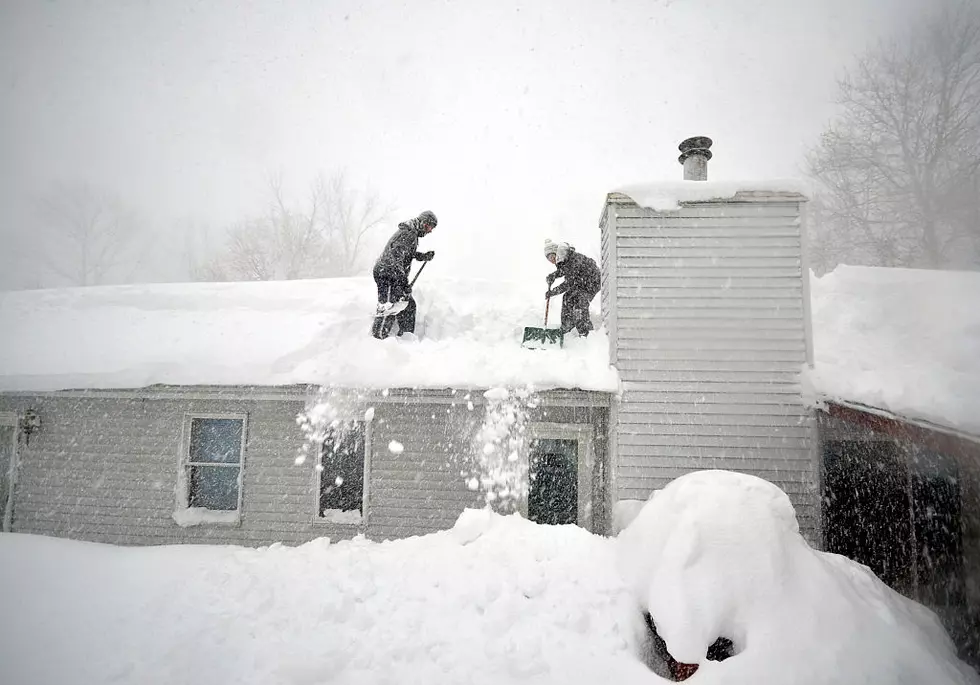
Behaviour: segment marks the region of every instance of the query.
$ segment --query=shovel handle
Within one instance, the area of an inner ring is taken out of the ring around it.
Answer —
[[[547,298],[546,299],[546,305],[544,319],[544,327],[547,327],[549,309],[550,305],[550,297],[549,297]]]
[[[413,287],[416,281],[428,263],[428,261],[424,261],[418,271],[410,283],[409,288]]]

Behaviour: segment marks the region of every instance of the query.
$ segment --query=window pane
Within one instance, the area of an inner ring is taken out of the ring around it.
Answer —
[[[191,435],[189,461],[194,462],[227,463],[238,463],[240,459],[243,424],[242,419],[215,419],[193,418],[191,425]]]
[[[361,511],[363,494],[364,442],[364,424],[351,424],[337,430],[324,442],[321,462],[323,469],[320,474],[320,515],[326,510]]]
[[[239,468],[212,466],[190,466],[189,506],[225,511],[232,511],[238,509],[238,486]]]
[[[576,440],[540,439],[532,442],[529,460],[529,468],[528,519],[543,524],[575,524],[578,519],[578,444]]]

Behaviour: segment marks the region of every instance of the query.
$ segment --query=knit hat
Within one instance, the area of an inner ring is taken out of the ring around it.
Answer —
[[[569,252],[575,249],[567,243],[563,242],[556,242],[546,238],[545,241],[544,254],[546,258],[552,254],[556,254],[556,263],[564,262],[567,259]]]

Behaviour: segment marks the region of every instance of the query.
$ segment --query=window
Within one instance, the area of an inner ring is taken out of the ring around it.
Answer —
[[[13,511],[13,498],[17,469],[17,432],[18,420],[15,414],[7,412],[0,412],[0,518],[2,522],[1,531],[11,531]]]
[[[592,443],[593,437],[592,425],[586,424],[533,423],[528,426],[527,472],[528,476],[528,494],[521,507],[521,513],[532,521],[545,524],[576,524],[591,531],[591,516],[594,460]]]
[[[242,474],[246,426],[245,415],[197,415],[186,417],[184,430],[184,443],[178,485],[178,507],[174,517],[178,525],[196,525],[204,523],[238,523],[240,519]]]
[[[317,498],[317,519],[326,522],[349,524],[364,523],[365,499],[365,460],[367,441],[367,429],[364,422],[347,422],[331,430],[323,443],[317,468],[318,479]]]

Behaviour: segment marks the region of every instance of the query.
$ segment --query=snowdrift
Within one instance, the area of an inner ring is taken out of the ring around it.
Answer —
[[[701,472],[681,478],[653,497],[619,538],[599,538],[573,526],[549,527],[473,509],[464,513],[451,531],[394,542],[374,543],[361,539],[334,544],[322,539],[297,548],[174,547],[127,548],[7,534],[0,541],[0,682],[36,685],[127,683],[301,684],[338,683],[662,683],[643,660],[648,639],[642,612],[650,610],[675,657],[702,665],[689,683],[946,683],[978,685],[980,678],[954,658],[951,645],[932,613],[888,590],[862,566],[810,549],[799,536],[790,500],[777,488],[757,478],[724,472]],[[724,662],[705,662],[704,649],[719,634],[733,639],[737,654]]]
[[[416,339],[375,340],[369,335],[376,302],[376,286],[370,278],[349,278],[252,283],[151,284],[0,293],[0,390],[44,391],[72,388],[137,388],[155,384],[218,385],[269,385],[314,384],[361,388],[481,388],[510,385],[616,391],[619,378],[609,364],[608,338],[601,330],[585,339],[570,338],[565,349],[541,353],[519,347],[524,326],[542,324],[544,284],[430,278],[426,273],[414,290],[419,306]]]

